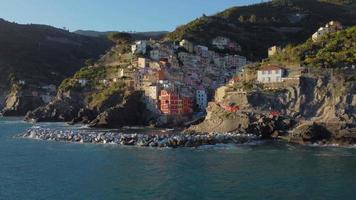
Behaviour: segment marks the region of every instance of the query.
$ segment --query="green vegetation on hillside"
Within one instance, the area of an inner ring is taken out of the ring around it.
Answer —
[[[356,13],[354,10],[356,3],[354,0],[347,3],[343,2],[335,5],[336,0],[328,0],[328,2],[323,2],[316,0],[275,0],[270,2],[240,7],[234,7],[226,10],[213,16],[203,16],[185,25],[177,27],[175,31],[167,35],[167,39],[174,40],[188,39],[199,44],[204,44],[209,46],[212,39],[218,36],[223,36],[228,37],[239,43],[242,47],[242,54],[246,56],[251,60],[258,60],[267,56],[267,48],[274,45],[298,44],[305,41],[308,38],[321,26],[332,20],[337,20],[346,25],[352,25],[356,24]]]
[[[27,83],[36,85],[51,84],[59,84],[63,79],[72,75],[83,66],[86,60],[92,58],[96,59],[113,45],[109,40],[102,38],[96,38],[78,35],[61,29],[43,25],[24,25],[13,23],[0,19],[0,69],[2,73],[0,75],[0,84],[8,84],[10,74],[18,80],[25,80]]]
[[[98,92],[91,93],[87,100],[88,102],[89,107],[92,108],[101,107],[102,104],[110,98],[111,98],[114,96],[118,96],[125,92],[125,83],[122,81],[115,83],[108,87],[106,87]],[[117,104],[120,102],[116,102]]]
[[[314,42],[310,39],[306,42],[300,45],[294,47],[288,46],[280,53],[268,59],[269,62],[290,63],[300,63],[303,65],[311,67],[321,67],[332,68],[349,67],[352,65],[356,65],[356,26],[335,33],[330,35],[327,35],[317,42]]]

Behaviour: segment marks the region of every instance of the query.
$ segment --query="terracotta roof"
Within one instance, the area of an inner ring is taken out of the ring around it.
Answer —
[[[283,69],[281,67],[274,65],[269,65],[267,66],[263,66],[257,71],[265,71],[274,70],[278,70]]]

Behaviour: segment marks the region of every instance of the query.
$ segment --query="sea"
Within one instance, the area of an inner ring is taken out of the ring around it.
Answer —
[[[95,144],[78,144],[27,139],[19,137],[22,132],[35,125],[24,122],[19,118],[0,118],[0,200],[95,200],[140,199],[165,200],[176,199],[180,200],[219,199],[243,199],[260,200],[265,199],[278,200],[301,199],[322,200],[347,199],[352,200],[356,199],[356,148],[349,148],[293,145],[282,142],[272,141],[264,141],[239,145],[228,145],[206,146],[195,148],[162,149],[152,148],[128,147],[110,144],[101,145]],[[35,126],[58,127],[72,129],[83,128],[80,126],[71,126],[61,123],[43,123]]]

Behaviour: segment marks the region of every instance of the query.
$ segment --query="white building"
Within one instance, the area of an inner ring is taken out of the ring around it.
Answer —
[[[146,41],[136,41],[135,44],[132,45],[131,48],[133,54],[144,54],[146,53],[147,45]]]
[[[208,105],[207,94],[204,89],[200,89],[196,91],[196,102],[200,110],[205,110]]]
[[[218,48],[219,49],[225,49],[228,45],[230,43],[230,39],[228,38],[219,36],[219,37],[214,38],[212,41],[212,45]]]
[[[153,112],[157,112],[158,110],[158,99],[160,90],[159,86],[155,85],[151,85],[144,88],[145,94],[146,105],[149,110]]]
[[[156,49],[155,50],[151,50],[150,53],[150,57],[152,60],[156,60],[156,61],[160,59],[161,57],[160,50]]]
[[[327,34],[333,33],[339,30],[342,30],[343,28],[342,24],[340,22],[336,21],[331,21],[324,26],[325,27],[320,27],[317,32],[316,32],[312,35],[312,39],[314,42],[318,41],[321,37]]]
[[[148,97],[152,100],[156,101],[158,100],[159,92],[159,87],[156,85],[150,85],[145,91],[145,95]]]
[[[209,57],[209,51],[208,47],[200,45],[196,45],[194,48],[194,52],[199,56],[206,58]]]
[[[148,59],[144,58],[138,58],[138,61],[137,66],[140,68],[146,68],[147,67],[149,62]]]
[[[52,85],[48,85],[42,86],[42,89],[52,93],[55,93],[57,88],[56,87],[55,85],[51,84]]]
[[[263,67],[257,71],[257,81],[261,83],[275,83],[284,81],[282,79],[284,76],[284,69],[281,68],[276,66],[266,66],[264,67]]]
[[[193,53],[194,49],[194,47],[193,43],[192,43],[189,41],[185,39],[184,39],[178,44],[185,49],[190,53]]]
[[[320,27],[322,28],[319,28],[317,32],[315,32],[312,36],[312,40],[315,42],[316,41],[323,36],[328,33],[329,33],[329,28],[325,27]]]
[[[225,59],[227,67],[240,68],[241,68],[247,64],[247,60],[246,57],[237,55],[227,55],[229,56],[225,56]]]
[[[86,79],[79,79],[78,82],[81,86],[81,87],[85,87],[88,83],[88,80]]]

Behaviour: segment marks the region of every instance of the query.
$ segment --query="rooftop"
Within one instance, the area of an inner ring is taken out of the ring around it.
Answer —
[[[263,66],[257,71],[265,71],[274,70],[278,70],[282,69],[282,68],[276,65],[269,65],[267,66]]]

